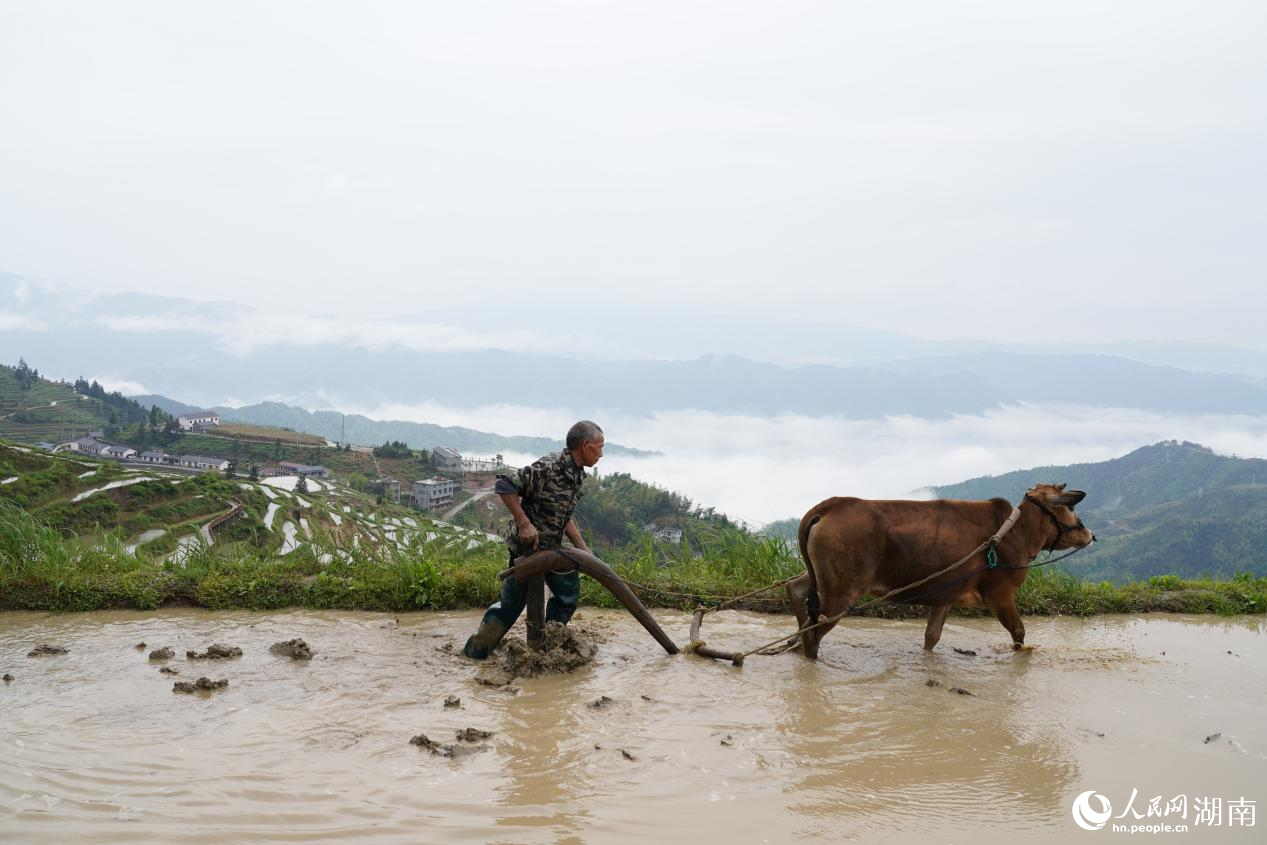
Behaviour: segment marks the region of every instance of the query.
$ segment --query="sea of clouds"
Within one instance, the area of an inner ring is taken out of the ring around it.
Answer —
[[[1267,417],[1211,415],[1182,416],[1068,405],[1019,405],[982,415],[963,415],[941,420],[901,417],[870,420],[792,415],[757,417],[694,411],[665,411],[640,416],[563,407],[545,409],[507,405],[459,408],[427,404],[395,404],[349,410],[377,419],[395,419],[463,426],[502,433],[560,438],[578,417],[592,418],[602,425],[609,441],[660,453],[636,457],[608,454],[598,466],[601,473],[627,472],[639,479],[683,493],[695,501],[757,526],[773,520],[799,516],[822,499],[839,494],[876,498],[919,498],[929,496],[928,487],[1033,467],[1104,461],[1164,439],[1197,441],[1221,454],[1267,458]],[[509,463],[530,462],[536,455],[506,454]],[[1036,477],[1033,481],[1062,481]]]

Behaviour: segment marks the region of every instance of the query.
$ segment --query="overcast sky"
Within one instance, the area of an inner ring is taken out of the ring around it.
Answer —
[[[697,321],[739,327],[727,352],[744,352],[744,333],[766,321],[782,332],[799,320],[857,325],[931,338],[972,336],[1003,340],[1204,339],[1261,348],[1267,244],[1267,5],[1254,2],[701,3],[671,2],[146,3],[121,1],[0,4],[0,269],[98,292],[127,290],[237,301],[256,308],[416,320],[488,332],[489,323],[547,335],[562,328],[600,340],[611,321],[640,321],[651,353],[660,335]]]

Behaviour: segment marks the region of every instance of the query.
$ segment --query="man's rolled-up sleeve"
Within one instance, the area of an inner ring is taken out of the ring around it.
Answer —
[[[533,491],[541,475],[541,469],[538,462],[523,467],[512,473],[499,474],[494,488],[495,494],[514,494],[523,497],[529,497]]]

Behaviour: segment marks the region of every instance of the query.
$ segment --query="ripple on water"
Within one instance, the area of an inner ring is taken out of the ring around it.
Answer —
[[[1243,690],[1263,687],[1267,658],[1262,627],[1226,625],[1223,620],[1033,620],[1030,637],[1041,647],[1028,655],[994,651],[1007,634],[989,620],[951,620],[937,653],[922,653],[922,623],[853,619],[824,639],[822,660],[753,657],[741,668],[688,655],[668,657],[622,613],[582,609],[576,622],[602,638],[595,663],[568,675],[527,679],[497,690],[474,683],[475,665],[455,653],[477,622],[479,611],[428,614],[163,612],[0,615],[0,659],[17,680],[0,688],[5,714],[0,731],[0,829],[20,842],[225,840],[416,842],[424,819],[427,841],[640,842],[662,830],[693,841],[909,840],[914,836],[999,841],[1032,834],[1065,835],[1070,796],[1137,780],[1141,790],[1166,770],[1188,780],[1187,792],[1245,790],[1263,764],[1265,703]],[[222,642],[243,648],[239,660],[170,663],[190,681],[200,674],[231,680],[227,690],[181,697],[135,643],[184,651]],[[703,634],[719,647],[744,647],[771,640],[791,627],[788,618],[724,612],[708,616]],[[407,743],[418,732],[446,742],[467,727],[491,731],[488,752],[459,760],[438,759]],[[269,653],[269,645],[302,636],[317,652],[301,664]],[[655,612],[671,635],[684,642],[690,618],[676,611]],[[70,653],[39,660],[23,656],[35,641],[64,645]],[[1200,744],[1217,727],[1246,749]],[[603,695],[612,700],[605,709],[586,706]],[[450,695],[462,698],[461,708],[443,707]]]

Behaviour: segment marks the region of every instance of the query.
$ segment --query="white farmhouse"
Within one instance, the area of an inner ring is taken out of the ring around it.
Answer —
[[[178,423],[181,429],[187,431],[197,428],[203,428],[216,426],[220,426],[220,419],[218,415],[210,412],[194,412],[196,413],[181,415],[177,417]]]
[[[222,472],[227,471],[229,461],[224,459],[194,455],[182,455],[176,458],[176,465],[188,468],[202,470],[214,470]]]

